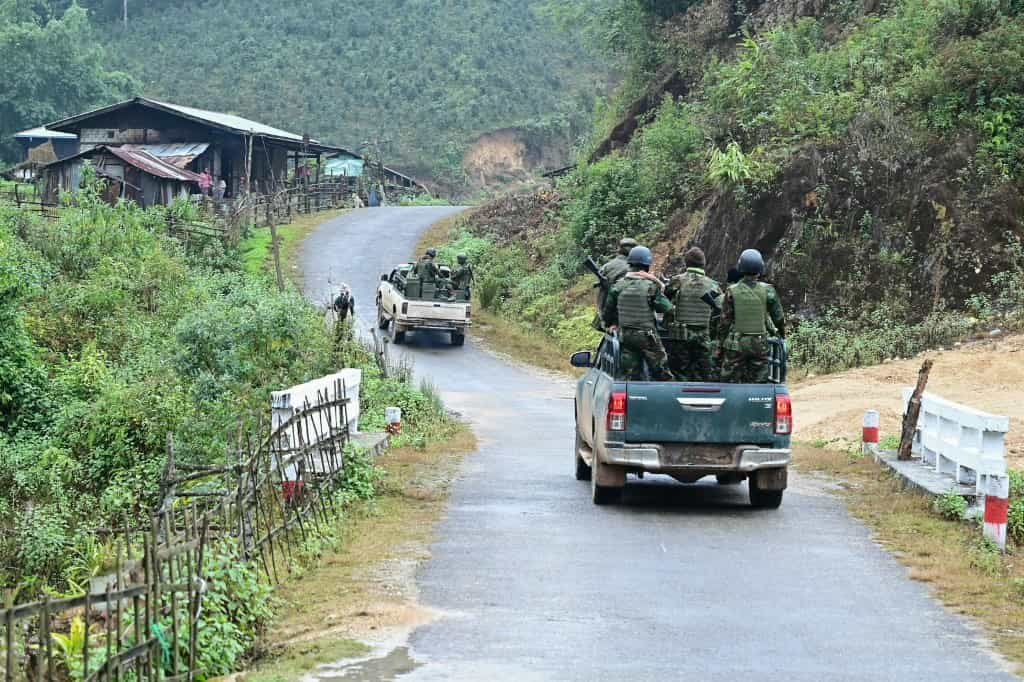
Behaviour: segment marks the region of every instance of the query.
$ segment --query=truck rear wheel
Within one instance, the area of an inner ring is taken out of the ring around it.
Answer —
[[[465,334],[458,332],[451,332],[451,342],[453,346],[462,347],[465,343]]]
[[[377,323],[378,329],[382,330],[386,330],[388,328],[389,320],[385,316],[383,311],[378,301],[378,306]]]
[[[577,428],[575,434],[574,458],[575,462],[575,479],[578,481],[590,481],[592,472],[590,465],[587,464],[580,454],[580,451],[584,444],[584,442]]]
[[[399,345],[405,342],[406,333],[404,330],[400,330],[397,321],[392,321],[392,342],[397,345]]]
[[[751,505],[756,508],[767,509],[776,509],[780,507],[783,499],[784,489],[766,489],[763,485],[760,474],[763,472],[755,472],[748,478],[749,493],[749,497]],[[772,471],[766,471],[764,473],[775,473]]]
[[[592,500],[595,505],[603,505],[614,504],[620,500],[625,481],[625,472],[601,462],[595,452],[592,460],[591,475]],[[610,478],[614,485],[606,485]]]

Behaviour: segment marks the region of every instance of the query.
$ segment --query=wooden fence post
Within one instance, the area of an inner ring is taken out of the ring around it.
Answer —
[[[929,359],[924,362],[919,372],[917,384],[907,406],[902,425],[900,444],[898,454],[898,460],[910,460],[913,441],[921,410],[921,399],[926,387],[933,364],[933,361]]]

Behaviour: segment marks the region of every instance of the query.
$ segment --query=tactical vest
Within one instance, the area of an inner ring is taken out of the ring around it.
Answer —
[[[713,290],[713,285],[709,278],[697,272],[686,272],[681,279],[681,284],[674,298],[673,302],[676,307],[674,318],[675,326],[709,327],[712,312],[711,307],[701,297]]]
[[[730,287],[734,309],[734,331],[743,335],[767,335],[766,323],[768,303],[768,285],[758,282],[752,287],[742,281]]]
[[[601,270],[605,277],[613,284],[619,280],[628,272],[629,268],[625,258],[626,257],[618,256],[605,264]]]
[[[625,328],[648,330],[655,330],[655,319],[651,304],[651,282],[645,279],[635,278],[628,278],[623,280],[617,301],[617,306],[619,326]]]

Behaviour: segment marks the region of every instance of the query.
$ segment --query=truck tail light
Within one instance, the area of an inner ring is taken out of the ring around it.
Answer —
[[[609,431],[624,431],[626,427],[627,407],[627,392],[613,392],[610,397],[608,408],[606,425]]]
[[[775,433],[778,435],[791,435],[793,428],[793,424],[792,405],[790,396],[786,395],[777,395],[775,401]]]
[[[404,315],[408,314],[408,302],[403,302],[402,305],[402,314]]]

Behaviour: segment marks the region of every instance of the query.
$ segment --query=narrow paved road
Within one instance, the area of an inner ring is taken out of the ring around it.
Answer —
[[[410,653],[419,666],[402,680],[901,680],[1011,680],[962,620],[944,611],[900,565],[870,539],[869,532],[814,482],[797,476],[779,511],[751,511],[744,486],[682,485],[661,476],[630,483],[621,506],[597,508],[589,502],[589,486],[572,478],[572,388],[570,382],[509,364],[470,342],[462,349],[451,348],[441,339],[419,336],[407,348],[421,377],[429,377],[441,390],[447,403],[471,421],[480,439],[480,451],[467,458],[429,562],[418,573],[422,600],[448,616],[413,633]],[[345,280],[354,288],[360,318],[372,321],[377,276],[407,258],[421,231],[453,211],[447,207],[364,210],[327,223],[308,239],[303,254],[308,296],[321,301],[331,281]]]

